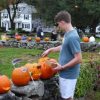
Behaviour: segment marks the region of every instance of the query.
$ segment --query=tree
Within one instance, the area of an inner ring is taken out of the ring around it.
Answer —
[[[27,0],[29,4],[31,2],[31,4],[35,5],[38,11],[38,13],[39,17],[40,17],[46,21],[46,22],[53,23],[53,21],[55,14],[61,10],[66,10],[70,12],[72,16],[72,21],[73,25],[81,29],[83,29],[88,26],[94,29],[93,32],[94,32],[96,25],[99,23],[100,19],[100,0],[30,0],[30,1],[28,0]]]
[[[15,29],[15,25],[14,20],[16,16],[16,11],[18,7],[18,4],[22,1],[20,0],[0,0],[0,8],[1,6],[0,10],[5,9],[7,10],[9,17],[11,25],[11,29]],[[13,11],[13,13],[11,13],[11,8],[9,7],[12,7]]]

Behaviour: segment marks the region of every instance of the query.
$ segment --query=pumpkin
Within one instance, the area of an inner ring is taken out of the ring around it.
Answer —
[[[89,42],[95,42],[95,38],[96,37],[92,36],[89,38]]]
[[[31,41],[32,39],[32,37],[28,37],[27,40],[27,41]]]
[[[41,41],[40,37],[36,37],[35,40],[36,42],[40,42]]]
[[[45,37],[44,40],[45,42],[46,40],[46,42],[50,40],[49,37]]]
[[[89,38],[86,36],[83,37],[83,42],[89,42]]]
[[[33,64],[32,63],[28,63],[23,66],[26,67],[27,67],[29,72],[32,72],[33,68]]]
[[[33,71],[32,76],[34,80],[39,80],[41,75],[41,67],[42,66],[38,65],[33,67]]]
[[[9,41],[11,39],[8,37],[6,37],[6,40]]]
[[[40,78],[41,73],[40,64],[36,63],[28,63],[24,65],[26,66],[24,67],[27,67],[30,74],[31,72],[31,76],[30,80],[34,79],[35,80],[41,79]]]
[[[15,38],[18,42],[19,41],[21,40],[21,36],[20,35],[16,35]]]
[[[6,75],[1,75],[0,78],[0,94],[5,93],[9,91],[11,87],[11,83],[9,79]]]
[[[54,73],[53,69],[46,61],[42,63],[41,64],[41,78],[43,79],[47,79],[53,77]]]
[[[42,63],[49,59],[49,57],[42,57],[38,59],[38,63]]]
[[[12,81],[15,85],[19,86],[23,86],[28,84],[30,80],[30,75],[27,68],[23,67],[19,67],[21,68],[15,68],[12,73]]]

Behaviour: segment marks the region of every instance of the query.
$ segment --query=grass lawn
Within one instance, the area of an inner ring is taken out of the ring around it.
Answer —
[[[34,56],[40,54],[44,51],[35,49],[30,49],[16,48],[0,48],[0,73],[7,75],[7,76],[11,77],[11,71],[13,70],[13,66],[11,62],[12,62],[13,59],[17,58],[21,58],[23,60],[20,64],[19,66],[23,66],[25,63],[32,62],[37,62],[37,60],[38,58]],[[58,55],[57,54],[54,54],[50,55],[50,57],[57,58]]]
[[[37,62],[38,59],[39,58],[34,55],[42,54],[43,50],[34,49],[30,49],[18,48],[0,48],[0,73],[4,74],[10,77],[11,77],[11,71],[13,70],[13,66],[12,63],[11,63],[13,59],[17,58],[21,58],[23,60],[20,64],[19,66],[23,66],[25,64],[29,62]],[[85,52],[86,53],[82,53],[83,58],[83,62],[88,62],[89,61],[91,57],[95,60],[100,59],[100,55],[97,54],[99,53],[95,53]],[[53,53],[48,56],[56,59],[58,58],[58,53]]]

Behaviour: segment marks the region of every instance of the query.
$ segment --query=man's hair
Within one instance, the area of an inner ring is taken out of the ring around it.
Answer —
[[[66,11],[61,11],[58,13],[57,14],[54,19],[55,22],[66,21],[64,22],[70,23],[71,21],[71,15]]]

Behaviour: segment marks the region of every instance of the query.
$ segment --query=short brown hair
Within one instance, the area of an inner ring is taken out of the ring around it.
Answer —
[[[58,13],[57,14],[54,19],[55,22],[66,21],[64,22],[70,23],[71,21],[71,15],[66,11],[61,11]]]

